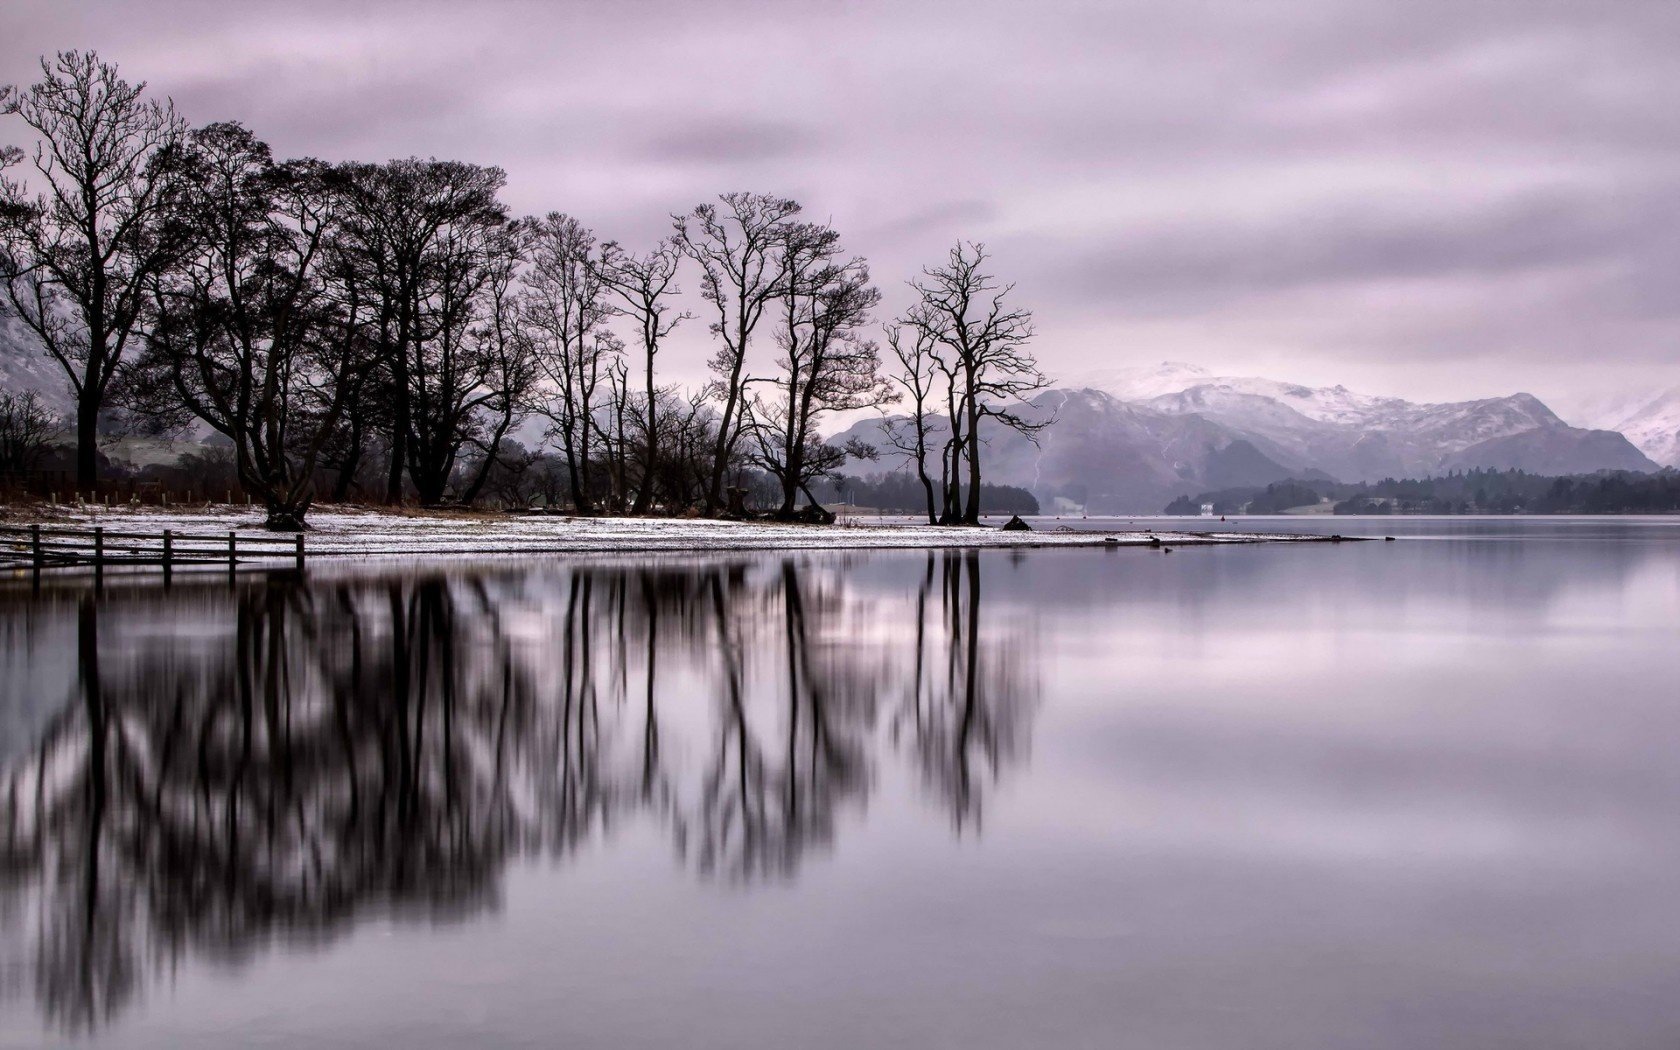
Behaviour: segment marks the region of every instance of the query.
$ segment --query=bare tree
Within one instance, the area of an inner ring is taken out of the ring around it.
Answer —
[[[720,196],[722,207],[708,203],[699,205],[688,215],[673,217],[678,244],[702,267],[702,297],[714,306],[718,318],[709,327],[722,343],[709,364],[717,378],[717,393],[722,406],[717,424],[708,483],[704,493],[704,512],[713,515],[724,501],[724,479],[745,428],[745,364],[750,340],[768,305],[784,293],[779,256],[790,220],[801,210],[798,202],[765,194],[734,192]]]
[[[918,480],[924,489],[929,523],[936,525],[939,515],[933,483],[928,471],[928,462],[935,425],[932,414],[941,374],[934,358],[935,351],[932,336],[913,328],[907,334],[902,324],[888,326],[886,333],[887,342],[899,364],[899,369],[889,378],[901,388],[910,410],[908,416],[883,421],[882,432],[889,447],[914,464]]]
[[[0,475],[22,475],[34,470],[62,425],[62,420],[43,403],[35,390],[20,391],[0,391]]]
[[[870,282],[867,265],[860,257],[841,262],[838,235],[826,226],[803,224],[787,227],[782,250],[782,316],[776,339],[781,350],[780,373],[765,383],[772,394],[754,397],[751,408],[757,451],[753,459],[776,478],[782,490],[778,517],[792,518],[797,494],[803,491],[816,507],[808,483],[837,469],[850,454],[873,458],[874,450],[858,443],[844,449],[824,443],[817,426],[823,414],[883,404],[897,395],[881,375],[878,345],[862,336],[881,295]]]
[[[67,375],[76,403],[77,479],[79,486],[96,485],[98,416],[144,314],[147,286],[174,260],[179,242],[170,219],[178,147],[186,130],[170,105],[143,98],[144,83],[131,84],[93,52],[66,51],[41,62],[42,80],[25,90],[7,89],[0,99],[0,113],[17,116],[39,137],[32,157],[40,192],[32,195],[23,180],[0,176],[0,277],[12,308]]]
[[[919,297],[901,323],[931,341],[939,351],[933,359],[947,378],[948,416],[952,433],[948,516],[961,523],[978,524],[981,471],[981,421],[985,418],[1029,436],[1048,425],[1049,420],[1029,421],[1010,406],[1049,384],[1025,346],[1034,334],[1031,311],[1009,304],[1014,285],[1001,285],[983,269],[989,256],[982,244],[958,243],[943,265],[923,269],[923,277],[910,282]],[[967,461],[967,498],[958,506],[959,456]]]
[[[359,336],[366,304],[334,301],[329,272],[338,206],[323,165],[313,161],[273,162],[269,147],[238,124],[221,122],[191,133],[184,161],[177,216],[193,238],[181,261],[155,283],[153,324],[125,397],[131,406],[162,417],[181,407],[231,440],[240,486],[264,501],[271,530],[301,530],[313,499],[315,467],[340,415],[350,376],[365,356]]]
[[[680,292],[675,283],[682,251],[674,239],[663,241],[645,256],[635,256],[613,241],[602,248],[600,271],[602,279],[621,301],[620,312],[635,323],[643,351],[642,429],[643,439],[641,478],[630,513],[643,515],[651,506],[659,471],[660,445],[659,393],[656,382],[655,361],[662,340],[692,314],[673,311],[669,300]]]
[[[501,448],[510,431],[528,417],[529,395],[536,385],[539,368],[531,342],[519,328],[520,314],[517,286],[519,268],[524,257],[528,229],[523,223],[512,223],[494,236],[489,262],[490,270],[484,293],[483,321],[469,333],[485,369],[485,382],[489,396],[481,402],[481,410],[490,417],[488,441],[476,434],[470,439],[481,459],[460,497],[462,504],[475,503],[492,469],[501,461]]]
[[[512,241],[498,234],[509,218],[497,195],[507,179],[501,169],[457,162],[411,158],[378,165],[348,164],[340,172],[346,183],[348,265],[379,299],[376,342],[391,406],[387,500],[400,501],[405,468],[423,505],[436,505],[443,500],[462,447],[480,436],[486,410],[500,402],[496,363],[473,334],[486,309],[486,291]]]
[[[573,505],[579,513],[590,514],[596,509],[594,492],[590,483],[592,422],[604,362],[610,359],[612,344],[603,339],[602,326],[613,311],[602,276],[596,236],[573,217],[552,212],[535,224],[524,316],[537,362],[549,389],[548,396],[539,400],[539,409],[551,422],[567,466]]]

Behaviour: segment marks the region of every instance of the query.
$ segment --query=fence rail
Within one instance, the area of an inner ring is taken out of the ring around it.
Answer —
[[[291,559],[299,571],[305,568],[306,554],[304,535],[278,536],[272,534],[180,532],[166,529],[157,534],[101,528],[75,528],[37,525],[0,527],[0,568],[28,568],[38,571],[51,568],[126,566],[161,567],[166,574],[176,567],[214,565],[233,571],[242,563]]]

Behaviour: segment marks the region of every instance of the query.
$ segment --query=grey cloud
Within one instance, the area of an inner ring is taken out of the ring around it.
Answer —
[[[0,81],[31,80],[35,55],[64,46],[95,46],[199,120],[239,117],[286,155],[356,156],[451,155],[507,168],[510,202],[521,211],[565,210],[632,244],[668,231],[668,215],[728,189],[789,193],[840,227],[896,303],[903,281],[960,237],[985,240],[1039,316],[1039,356],[1050,369],[1083,369],[1093,360],[1261,358],[1299,379],[1346,379],[1402,394],[1441,396],[1560,384],[1582,356],[1653,385],[1675,383],[1673,274],[1680,268],[1680,88],[1680,6],[1669,0],[1466,2],[1459,0],[1284,0],[1266,4],[979,0],[520,2],[221,3],[157,0],[142,11],[116,0],[15,0],[0,47]],[[680,380],[699,377],[706,354],[704,326],[694,324],[669,359]]]
[[[666,130],[641,145],[631,153],[635,158],[660,163],[667,162],[738,166],[809,153],[818,140],[810,131],[793,122],[725,119],[701,119]]]

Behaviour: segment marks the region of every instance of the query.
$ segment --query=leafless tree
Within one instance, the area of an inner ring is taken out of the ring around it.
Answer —
[[[567,465],[573,506],[579,513],[588,514],[596,510],[595,494],[590,483],[592,425],[604,366],[610,363],[614,344],[604,338],[602,327],[612,312],[595,235],[573,217],[552,212],[535,224],[523,319],[545,382],[546,394],[538,399],[539,410],[549,419]]]
[[[756,452],[753,459],[776,478],[782,490],[778,517],[792,518],[797,495],[803,491],[815,506],[808,483],[835,470],[851,455],[874,456],[874,449],[857,444],[846,450],[824,442],[817,427],[823,414],[881,405],[896,397],[890,383],[881,376],[878,345],[862,335],[880,298],[862,258],[841,261],[838,235],[826,226],[799,224],[786,227],[782,250],[782,314],[776,337],[781,353],[778,373],[763,383],[769,394],[754,396],[751,406]]]
[[[25,90],[7,89],[0,98],[0,113],[18,116],[38,137],[32,156],[37,193],[21,179],[0,176],[0,277],[13,310],[66,374],[76,402],[77,479],[80,486],[96,485],[98,418],[108,391],[136,337],[146,306],[146,288],[175,259],[180,243],[170,214],[177,173],[176,155],[186,129],[169,103],[145,99],[143,83],[131,84],[93,52],[66,51],[41,61],[42,80]]]
[[[620,312],[635,324],[643,352],[641,407],[642,450],[641,477],[630,513],[641,514],[648,512],[654,498],[660,458],[660,394],[656,381],[655,360],[663,339],[692,314],[672,309],[671,298],[680,292],[675,283],[682,251],[675,239],[663,241],[645,256],[635,256],[613,241],[602,247],[600,276],[621,302]]]
[[[469,438],[480,459],[459,497],[463,504],[475,503],[493,466],[500,462],[501,448],[510,431],[528,417],[529,393],[535,388],[540,368],[531,344],[519,327],[518,273],[526,250],[527,226],[513,222],[493,236],[488,262],[489,274],[484,289],[483,320],[469,332],[479,359],[484,363],[487,397],[480,402],[480,411],[488,417],[488,440],[475,431]]]
[[[483,321],[488,287],[513,239],[498,235],[509,219],[498,195],[506,179],[501,169],[457,162],[411,158],[380,164],[349,164],[339,170],[346,184],[347,265],[379,300],[376,342],[383,376],[380,392],[391,400],[386,499],[400,501],[405,469],[423,505],[442,502],[462,447],[480,434],[487,408],[501,401],[493,382],[498,369],[472,331]]]
[[[970,525],[979,521],[982,435],[981,422],[984,418],[1030,436],[1049,424],[1048,420],[1029,421],[1011,407],[1049,384],[1026,347],[1034,333],[1031,311],[1009,304],[1014,285],[1000,285],[984,268],[989,257],[983,244],[960,243],[952,248],[944,265],[925,268],[921,277],[910,283],[919,298],[900,323],[931,341],[936,350],[934,361],[946,378],[951,441],[948,517]],[[957,505],[958,457],[966,461],[968,478],[965,499]]]
[[[164,417],[181,407],[231,440],[240,486],[264,501],[271,530],[300,530],[313,497],[315,468],[340,414],[352,374],[366,359],[360,335],[367,303],[335,301],[331,287],[331,244],[339,208],[323,164],[312,161],[274,162],[268,147],[240,125],[222,122],[193,132],[186,147],[176,214],[191,240],[180,261],[154,282],[153,315],[144,352],[136,363],[137,381],[125,385],[129,406]]]
[[[800,210],[798,202],[765,194],[734,192],[721,195],[720,204],[699,204],[690,214],[673,217],[678,244],[702,268],[701,296],[715,308],[717,316],[710,327],[721,343],[711,362],[722,410],[717,421],[708,482],[704,494],[704,511],[715,514],[724,501],[724,481],[745,429],[745,366],[750,340],[768,305],[784,294],[780,255],[789,223]]]
[[[886,329],[887,343],[898,362],[898,368],[889,378],[901,388],[909,409],[908,416],[887,419],[882,426],[883,435],[890,448],[914,465],[917,477],[925,492],[929,524],[937,524],[939,512],[928,464],[935,429],[934,414],[941,373],[934,359],[935,352],[933,338],[923,331],[895,324]]]
[[[55,436],[62,428],[62,420],[42,402],[36,391],[0,391],[0,475],[22,475],[34,470]]]

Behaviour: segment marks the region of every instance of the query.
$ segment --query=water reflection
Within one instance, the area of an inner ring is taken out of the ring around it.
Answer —
[[[75,661],[55,679],[65,698],[32,747],[14,751],[0,788],[0,920],[6,928],[8,991],[33,995],[51,1023],[75,1030],[97,1027],[137,999],[151,979],[192,954],[237,963],[277,939],[322,940],[370,913],[436,918],[465,917],[494,905],[503,868],[518,855],[566,856],[632,817],[653,819],[669,836],[676,857],[703,876],[742,881],[793,877],[806,857],[834,843],[844,813],[864,809],[881,763],[907,760],[955,829],[978,828],[987,790],[1024,758],[1039,689],[1028,624],[993,622],[984,612],[981,562],[976,552],[930,553],[910,591],[863,592],[835,561],[681,561],[346,579],[249,578],[220,587],[52,595],[7,606],[7,639],[74,629]],[[6,662],[53,668],[45,648],[12,648]]]

